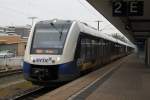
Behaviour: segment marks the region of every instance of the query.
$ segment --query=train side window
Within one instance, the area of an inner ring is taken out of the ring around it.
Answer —
[[[96,45],[96,40],[94,38],[92,41],[92,56],[94,59],[97,58],[97,51],[96,47],[97,43]]]
[[[103,50],[102,55],[104,59],[105,53],[105,40],[102,39],[102,52]]]
[[[99,47],[100,57],[104,56],[103,55],[103,44],[102,46],[103,42],[102,44],[103,40],[101,38],[99,42]]]
[[[85,58],[86,56],[86,44],[84,43],[86,43],[84,38],[82,38],[81,41],[81,49],[80,58]]]
[[[98,40],[95,40],[95,47],[96,55],[95,53],[96,57],[97,59],[99,54],[98,49]]]
[[[88,60],[91,56],[91,49],[90,51],[91,47],[91,43],[90,39],[86,39],[86,45],[87,49],[86,47],[87,53],[86,52],[87,56],[86,54],[87,58]]]
[[[101,50],[100,39],[98,41],[98,56],[100,59],[101,55]]]
[[[94,40],[91,40],[91,56],[93,60],[94,56],[94,47],[95,43],[94,45]]]

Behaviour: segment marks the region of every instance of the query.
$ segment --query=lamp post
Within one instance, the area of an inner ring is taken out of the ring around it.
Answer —
[[[39,17],[27,17],[32,20],[32,22],[31,26],[33,26],[34,22],[34,20],[38,18]]]
[[[103,21],[97,20],[96,22],[98,23],[97,27],[98,31],[100,30],[99,25],[100,27],[100,22],[104,22]]]

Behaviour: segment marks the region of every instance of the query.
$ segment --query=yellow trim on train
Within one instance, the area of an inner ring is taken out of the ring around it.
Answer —
[[[80,68],[82,72],[83,71],[96,66],[97,64],[97,62],[93,63],[92,62],[88,62],[86,63],[80,64]]]

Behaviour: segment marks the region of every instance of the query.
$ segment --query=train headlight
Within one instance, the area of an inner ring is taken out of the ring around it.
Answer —
[[[56,60],[57,62],[60,61],[60,57],[57,57]]]
[[[55,19],[54,18],[53,23],[56,23],[57,21],[57,19]]]

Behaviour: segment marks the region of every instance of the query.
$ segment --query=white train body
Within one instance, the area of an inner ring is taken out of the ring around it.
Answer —
[[[24,64],[23,69],[24,75],[26,79],[35,83],[42,82],[49,82],[66,81],[74,79],[74,78],[79,76],[81,72],[90,68],[87,64],[91,63],[89,59],[87,60],[85,59],[89,57],[80,57],[75,55],[79,54],[75,52],[81,52],[81,47],[82,45],[86,45],[88,50],[88,44],[91,43],[90,45],[94,45],[96,49],[93,50],[100,50],[95,52],[101,52],[99,45],[106,45],[108,40],[109,44],[113,44],[115,45],[118,44],[118,48],[120,46],[124,47],[119,52],[123,51],[122,52],[121,54],[115,54],[108,60],[112,60],[127,54],[128,53],[132,51],[130,50],[129,52],[128,48],[132,49],[135,45],[130,45],[128,44],[115,39],[107,35],[103,34],[96,30],[90,27],[83,23],[77,21],[55,20],[50,20],[48,21],[41,21],[35,24],[31,31],[26,48],[24,59]],[[101,54],[104,55],[94,60],[94,62],[89,66],[100,65],[98,64],[108,63],[104,57],[107,55]],[[85,43],[81,43],[82,39],[81,37],[89,37],[84,39]],[[90,40],[90,37],[93,37],[93,40]],[[99,41],[101,41],[105,41],[106,42],[102,43]],[[81,66],[76,66],[78,65],[79,62]],[[102,61],[99,61],[101,57]],[[87,43],[86,42],[86,41],[91,41]],[[111,45],[108,47],[110,48],[112,46]],[[47,34],[51,34],[52,35],[47,35]],[[99,37],[101,40],[99,40],[98,41]],[[52,40],[57,40],[55,41]]]

